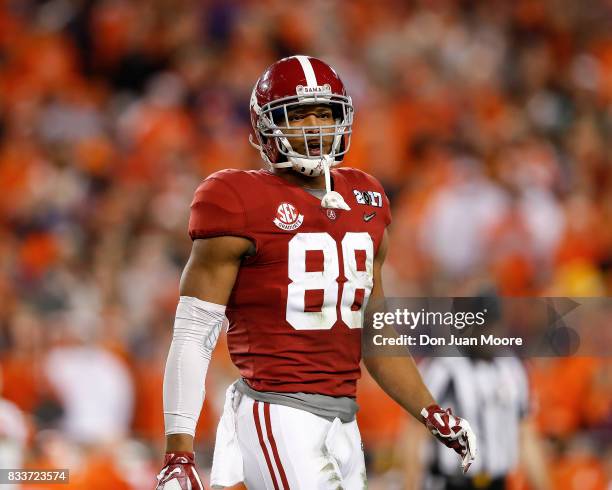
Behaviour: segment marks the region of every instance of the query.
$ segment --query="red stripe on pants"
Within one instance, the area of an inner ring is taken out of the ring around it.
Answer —
[[[290,489],[286,475],[280,459],[278,451],[271,427],[270,408],[269,403],[264,402],[264,416],[266,425],[266,429],[268,437],[273,453],[274,459],[276,463],[285,490],[290,490]]]
[[[275,490],[279,490],[279,489],[275,474],[273,469],[271,460],[269,455],[264,441],[263,436],[262,430],[259,418],[259,411],[258,409],[259,405],[259,401],[254,401],[253,406],[253,415],[258,437],[260,445],[262,449],[267,465],[269,471],[272,479]]]

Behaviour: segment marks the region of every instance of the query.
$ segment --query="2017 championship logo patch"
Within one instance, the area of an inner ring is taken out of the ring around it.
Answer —
[[[383,201],[381,193],[376,191],[364,190],[352,189],[358,204],[367,205],[377,207],[382,207]]]
[[[291,231],[300,227],[303,223],[304,217],[297,209],[297,208],[290,203],[283,202],[278,207],[276,216],[273,220],[274,224],[279,228],[286,231]]]

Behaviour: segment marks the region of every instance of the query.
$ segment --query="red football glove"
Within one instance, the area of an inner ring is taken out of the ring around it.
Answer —
[[[423,418],[423,423],[438,440],[448,447],[456,451],[460,455],[463,473],[466,473],[477,455],[477,450],[476,437],[468,422],[452,414],[451,409],[443,410],[437,405],[433,405],[422,409],[421,414]]]
[[[157,476],[158,483],[155,490],[206,490],[200,479],[195,466],[195,457],[193,452],[177,452],[175,453],[168,453],[165,455],[164,466],[161,471]]]

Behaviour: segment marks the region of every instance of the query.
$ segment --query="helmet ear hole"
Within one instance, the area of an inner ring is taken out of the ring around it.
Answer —
[[[341,121],[344,119],[343,108],[341,104],[331,104],[332,116],[335,120],[339,120]]]
[[[271,111],[272,121],[273,121],[275,125],[284,125],[285,121],[285,113],[284,108],[281,107],[274,109]]]

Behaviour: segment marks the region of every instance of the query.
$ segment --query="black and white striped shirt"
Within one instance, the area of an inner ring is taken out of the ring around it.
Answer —
[[[451,358],[436,358],[426,361],[420,366],[424,380],[432,394],[442,408],[451,407],[454,414],[466,419],[472,427],[478,439],[478,456],[470,469],[470,474],[486,473],[490,478],[502,478],[518,464],[520,423],[528,411],[529,396],[527,375],[522,363],[515,357],[499,357],[488,360],[453,357]],[[456,454],[440,444],[431,443],[428,448],[427,460],[430,468],[435,468],[435,472],[445,476],[460,476],[460,469]]]

